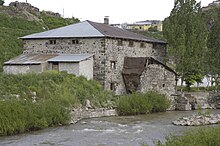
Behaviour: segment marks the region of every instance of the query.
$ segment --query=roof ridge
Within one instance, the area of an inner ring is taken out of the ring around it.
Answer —
[[[99,23],[88,20],[85,20],[99,32],[103,35],[105,36],[107,36],[98,29],[97,28],[96,26],[91,23],[101,24],[103,23]]]

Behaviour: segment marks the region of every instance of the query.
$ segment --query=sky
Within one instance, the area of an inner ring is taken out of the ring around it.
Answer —
[[[88,20],[96,22],[103,22],[105,16],[109,16],[109,21],[111,24],[122,23],[133,23],[138,21],[151,20],[163,20],[168,17],[174,5],[174,0],[27,0],[27,2],[34,6],[38,7],[41,11],[43,10],[56,12],[60,13],[63,17],[72,17],[79,18],[81,21]],[[201,0],[202,6],[207,6],[208,4],[213,2],[213,0]],[[5,0],[5,5],[7,5],[11,2],[16,1],[14,0]],[[21,2],[26,2],[26,0],[16,0]]]

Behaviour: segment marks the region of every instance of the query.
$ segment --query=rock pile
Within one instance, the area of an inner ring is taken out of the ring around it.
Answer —
[[[206,125],[219,124],[220,122],[220,114],[211,114],[209,115],[193,115],[189,117],[183,117],[177,120],[172,122],[174,125],[183,126],[195,126]]]

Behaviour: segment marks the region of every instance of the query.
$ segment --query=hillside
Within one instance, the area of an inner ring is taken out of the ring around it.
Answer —
[[[0,59],[0,72],[2,72],[2,66],[5,61],[18,55],[22,53],[22,42],[19,38],[19,37],[33,33],[47,30],[67,25],[74,23],[79,22],[79,20],[74,18],[69,18],[63,19],[65,18],[53,16],[44,11],[39,13],[39,15],[37,15],[33,13],[31,13],[24,9],[19,9],[15,7],[11,6],[0,6]]]

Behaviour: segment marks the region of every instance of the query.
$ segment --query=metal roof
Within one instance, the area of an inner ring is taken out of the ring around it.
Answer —
[[[48,60],[48,62],[79,62],[87,59],[93,56],[92,54],[60,54],[60,55],[55,57]]]
[[[23,54],[10,60],[4,63],[4,65],[37,65],[46,62],[79,62],[84,60],[93,56],[94,55],[88,54]]]
[[[81,22],[74,24],[58,28],[43,32],[39,33],[32,34],[20,38],[25,39],[30,39],[47,38],[66,38],[89,37],[104,37],[104,35],[102,34],[89,23],[89,21],[83,21],[85,22]]]
[[[56,56],[58,55],[44,54],[45,55],[41,54],[23,54],[10,60],[4,63],[4,65],[37,65],[42,63],[47,62],[47,60]]]
[[[79,38],[98,37],[107,37],[116,38],[129,39],[141,41],[160,43],[167,43],[164,41],[160,40],[146,37],[146,36],[139,34],[134,33],[123,29],[113,27],[113,26],[108,25],[100,23],[98,23],[90,21],[86,20],[88,21],[85,21],[67,26],[62,27],[39,33],[34,33],[36,34],[28,35],[20,38],[25,39],[32,39],[59,38]]]

